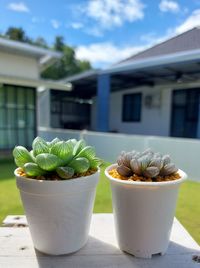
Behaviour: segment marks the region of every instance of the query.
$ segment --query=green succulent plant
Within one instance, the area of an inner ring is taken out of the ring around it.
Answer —
[[[13,154],[16,165],[21,168],[25,173],[27,175],[32,177],[43,176],[50,174],[55,173],[62,179],[68,179],[72,178],[76,174],[81,174],[86,172],[90,169],[97,169],[101,163],[100,159],[96,157],[95,149],[91,146],[87,146],[84,140],[80,140],[70,139],[66,141],[63,141],[57,138],[53,139],[50,143],[39,137],[38,137],[33,140],[32,146],[32,150],[28,151],[25,147],[21,146],[16,146],[13,151]]]
[[[128,177],[134,174],[145,177],[154,178],[158,176],[165,176],[170,175],[177,172],[179,168],[176,168],[175,164],[171,162],[171,159],[169,155],[162,155],[159,153],[155,153],[150,149],[148,149],[143,152],[139,152],[135,151],[127,152],[122,151],[117,160],[118,165],[117,170],[119,174],[123,176]]]

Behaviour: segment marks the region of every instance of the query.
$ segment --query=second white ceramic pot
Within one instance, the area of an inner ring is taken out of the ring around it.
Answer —
[[[180,179],[172,181],[160,182],[141,182],[127,181],[114,178],[108,174],[110,170],[118,166],[115,164],[108,167],[105,171],[105,173],[111,184],[112,194],[113,209],[116,233],[120,249],[134,255],[134,256],[144,258],[151,258],[152,255],[159,253],[163,255],[166,251],[168,247],[175,211],[178,191],[180,185],[188,176],[181,170],[178,171],[181,177]]]

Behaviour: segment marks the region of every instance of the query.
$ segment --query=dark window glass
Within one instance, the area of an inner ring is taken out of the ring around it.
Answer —
[[[141,120],[141,108],[142,94],[140,93],[134,93],[132,94],[127,94],[123,95],[123,106],[122,121],[125,122],[137,122]]]
[[[36,134],[36,104],[35,106],[36,98],[35,88],[30,88],[17,86],[7,85],[1,85],[0,88],[0,149],[12,149],[16,145],[20,145],[28,147],[31,147],[32,141]]]
[[[172,100],[172,105],[171,126],[171,136],[177,137],[196,138],[197,134],[198,115],[199,113],[199,101],[200,89],[196,88],[198,89],[189,89],[175,90],[173,91]]]
[[[68,92],[59,91],[55,90],[51,90],[51,126],[55,128],[62,128],[81,129],[88,128],[90,124],[90,105],[87,100],[71,97]]]

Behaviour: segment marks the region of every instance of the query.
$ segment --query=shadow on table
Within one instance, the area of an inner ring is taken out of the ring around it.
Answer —
[[[179,268],[177,267],[186,268],[197,267],[198,264],[193,261],[192,258],[194,254],[200,254],[197,250],[185,247],[173,242],[170,243],[167,253],[163,257],[159,254],[153,255],[152,259],[143,259],[137,258],[133,256],[122,251],[118,248],[101,240],[95,238],[89,235],[89,239],[87,243],[83,248],[76,252],[72,254],[63,255],[59,256],[53,256],[44,254],[36,250],[36,255],[39,268],[62,268],[81,267],[85,268],[102,267],[109,267],[138,268],[142,267],[149,268],[153,267],[156,268],[163,268],[167,267],[174,268]]]

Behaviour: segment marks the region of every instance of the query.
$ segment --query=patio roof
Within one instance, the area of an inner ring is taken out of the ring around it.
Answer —
[[[193,29],[150,48],[133,56],[102,71],[98,70],[86,72],[76,76],[69,77],[64,81],[72,82],[74,90],[79,91],[79,93],[86,92],[92,96],[96,94],[97,84],[97,78],[99,75],[106,74],[110,75],[111,79],[111,91],[121,90],[125,88],[147,85],[148,86],[153,86],[157,84],[169,84],[185,82],[193,82],[200,79],[200,28],[197,27]]]
[[[3,38],[0,38],[0,51],[2,51],[19,55],[31,57],[36,58],[39,62],[41,68],[43,68],[49,66],[49,64],[50,64],[54,63],[52,62],[62,57],[62,53],[39,47],[25,43],[17,41],[15,41]]]

